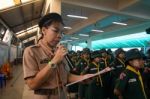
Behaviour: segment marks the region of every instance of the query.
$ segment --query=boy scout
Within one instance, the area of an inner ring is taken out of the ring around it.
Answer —
[[[114,69],[111,73],[111,80],[112,78],[111,82],[112,80],[111,87],[111,98],[113,99],[117,99],[117,98],[114,94],[113,92],[117,78],[118,78],[121,72],[123,72],[123,71],[125,68],[125,51],[121,48],[120,48],[116,50],[115,53],[115,58],[113,63],[112,66]]]
[[[89,85],[88,87],[88,91],[86,92],[88,92],[86,96],[86,99],[105,99],[104,95],[103,82],[100,74],[99,76],[98,76],[94,79],[93,80]],[[102,68],[100,66],[100,62],[99,64],[100,60],[100,55],[98,51],[94,51],[91,55],[91,61],[92,61],[89,65],[87,70],[86,68],[86,73],[93,73],[91,74],[99,72]]]
[[[103,84],[105,92],[104,93],[106,98],[109,98],[111,93],[110,91],[111,83],[110,84],[111,78],[110,79],[111,75],[111,74],[112,73],[109,72],[105,73],[101,75],[102,77],[102,79],[104,83]],[[99,51],[101,56],[100,61],[100,68],[101,70],[107,68],[105,67],[110,67],[111,62],[109,58],[108,59],[108,54],[106,50],[107,49],[102,49]]]
[[[125,60],[126,64],[126,68],[124,72],[122,73],[121,74],[121,75],[117,81],[114,91],[114,92],[118,97],[120,99],[147,99],[147,97],[145,93],[145,90],[143,82],[141,75],[141,73],[139,71],[140,68],[142,68],[144,62],[143,61],[143,56],[139,50],[137,49],[132,49],[126,52],[126,58]]]
[[[125,51],[121,48],[120,48],[116,50],[115,53],[115,59],[113,63],[113,67],[115,68],[114,71],[114,75],[117,79],[118,78],[120,74],[125,68]]]
[[[82,56],[78,63],[76,67],[76,71],[77,71],[79,75],[81,75],[85,74],[84,71],[85,68],[89,65],[90,59],[90,50],[88,48],[84,48],[82,52]],[[87,93],[85,93],[87,89],[88,85],[86,84],[79,84],[79,99],[85,99],[85,94]]]

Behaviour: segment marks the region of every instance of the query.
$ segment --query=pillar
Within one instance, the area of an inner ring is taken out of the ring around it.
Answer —
[[[55,12],[61,14],[61,0],[51,0],[50,6],[49,9],[50,7],[50,12]]]
[[[92,49],[92,42],[90,37],[87,41],[87,46],[91,51]]]

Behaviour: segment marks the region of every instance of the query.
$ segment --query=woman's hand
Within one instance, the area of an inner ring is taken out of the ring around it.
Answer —
[[[63,46],[65,45],[58,45],[57,48],[56,52],[54,53],[54,57],[51,61],[56,64],[60,62],[64,59],[64,57],[68,52],[68,50]]]
[[[91,83],[94,78],[93,77],[92,78],[93,74],[84,74],[86,75],[82,75],[82,79],[86,79],[82,81],[84,82],[80,82],[83,84],[87,84]],[[91,78],[90,79],[90,77],[91,77]]]

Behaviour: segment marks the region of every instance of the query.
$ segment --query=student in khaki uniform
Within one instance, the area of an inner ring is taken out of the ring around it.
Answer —
[[[24,52],[23,60],[23,64],[24,78],[26,83],[29,87],[30,89],[34,90],[34,95],[33,99],[67,99],[66,95],[65,84],[67,84],[69,82],[73,82],[77,80],[79,80],[85,77],[89,76],[90,75],[86,75],[80,76],[74,75],[70,73],[69,72],[68,66],[66,61],[64,57],[67,53],[67,49],[62,45],[57,45],[59,42],[61,38],[61,34],[63,29],[63,23],[62,19],[60,15],[56,13],[50,13],[41,18],[41,19],[39,23],[39,26],[41,30],[42,34],[42,36],[38,43],[38,44],[26,48]]]
[[[126,62],[125,61],[126,65],[126,68],[124,72],[122,72],[118,80],[117,81],[114,91],[114,92],[118,97],[120,99],[147,99],[147,96],[146,95],[144,86],[141,74],[139,71],[142,67],[143,66],[144,66],[143,58],[144,58],[141,52],[137,49],[132,49],[126,52],[126,60],[125,58]]]

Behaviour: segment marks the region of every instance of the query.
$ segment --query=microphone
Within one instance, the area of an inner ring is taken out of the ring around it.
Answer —
[[[68,64],[71,71],[74,69],[74,65],[71,59],[68,54],[68,52],[65,56],[65,58]],[[64,45],[62,43],[58,43],[56,47],[56,48],[60,45]]]

